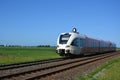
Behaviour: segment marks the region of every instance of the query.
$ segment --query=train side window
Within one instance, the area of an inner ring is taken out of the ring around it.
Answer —
[[[81,38],[80,39],[80,47],[84,47],[85,45],[85,39]]]
[[[84,47],[87,47],[88,46],[88,42],[85,38],[84,40]]]
[[[87,40],[83,39],[83,47],[87,46],[86,45],[86,41]]]
[[[82,47],[83,43],[82,39],[80,39],[80,47]]]
[[[78,47],[79,45],[79,40],[80,39],[76,38],[72,41],[71,45],[74,46]]]

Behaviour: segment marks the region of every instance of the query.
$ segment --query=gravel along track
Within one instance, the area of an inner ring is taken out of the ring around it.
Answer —
[[[71,69],[65,70],[55,74],[45,77],[36,79],[37,80],[74,80],[79,77],[81,76],[85,76],[89,73],[93,71],[101,65],[105,63],[114,58],[120,58],[120,51],[118,51],[116,52],[110,53],[110,55],[108,54],[106,54],[110,56],[107,57],[107,56],[102,59],[94,61],[93,62],[78,66]]]
[[[87,65],[89,65],[97,62],[97,63],[102,60],[107,60],[105,59],[111,58],[117,55],[118,56],[118,54],[117,53],[119,52],[114,52],[112,55],[112,53],[108,53],[94,56],[90,56],[79,58],[70,58],[62,60],[55,61],[47,63],[40,64],[36,65],[32,65],[25,67],[27,66],[16,68],[18,67],[14,68],[5,70],[0,70],[0,80],[32,80],[36,79],[45,80],[72,80],[76,73],[73,71],[75,71],[79,72],[77,71],[81,69],[77,69],[78,67],[80,68],[85,68],[86,64]],[[74,76],[73,74],[71,78],[71,74],[73,73],[74,73]],[[68,72],[70,71],[72,73],[67,73]],[[88,67],[85,69],[89,69],[89,67]],[[80,70],[82,71],[84,69]],[[66,76],[66,72],[67,74]]]

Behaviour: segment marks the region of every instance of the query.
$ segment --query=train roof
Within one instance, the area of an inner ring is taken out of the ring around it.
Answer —
[[[80,34],[79,31],[78,33],[76,28],[73,28],[72,32],[69,32],[61,33],[62,35],[67,34],[69,34],[81,37],[81,38],[85,38],[85,39],[98,41],[107,43],[114,44],[116,44],[110,41],[107,41],[99,39],[92,38],[87,36],[88,35]]]

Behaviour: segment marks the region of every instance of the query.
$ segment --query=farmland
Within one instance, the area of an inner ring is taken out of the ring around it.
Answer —
[[[55,53],[55,48],[47,47],[0,47],[0,64],[7,64],[18,63],[31,61],[40,60],[46,59],[59,58],[60,56]]]

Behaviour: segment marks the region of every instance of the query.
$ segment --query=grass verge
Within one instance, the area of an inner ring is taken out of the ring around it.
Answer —
[[[95,70],[96,70],[87,75],[86,77],[80,77],[79,80],[120,80],[120,58],[117,58],[110,61],[109,61],[101,66],[102,66]],[[95,77],[96,74],[100,73],[97,77]],[[103,72],[102,70],[104,70]],[[100,72],[101,72],[101,73]]]

